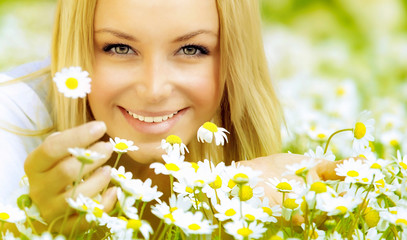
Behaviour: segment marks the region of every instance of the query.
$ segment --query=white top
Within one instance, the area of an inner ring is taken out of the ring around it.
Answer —
[[[50,116],[49,105],[46,100],[48,94],[49,84],[43,78],[30,81],[13,83],[5,85],[0,85],[0,167],[0,202],[4,203],[11,201],[12,193],[19,187],[19,182],[24,175],[24,162],[28,154],[36,148],[43,140],[41,137],[31,137],[15,134],[6,130],[15,129],[40,130],[52,126],[52,121]],[[48,60],[40,62],[36,62],[23,65],[9,72],[4,73],[0,73],[0,83],[2,83],[38,70],[50,64]]]

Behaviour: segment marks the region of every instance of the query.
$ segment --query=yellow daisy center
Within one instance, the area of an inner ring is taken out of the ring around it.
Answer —
[[[235,175],[234,174],[233,181],[235,181],[238,185],[239,183],[242,184],[247,183],[249,181],[249,177],[245,174],[243,173],[239,173]]]
[[[171,207],[170,210],[170,212],[173,212],[179,208],[175,207]]]
[[[403,162],[400,162],[399,165],[405,170],[407,170],[407,164]]]
[[[181,169],[175,164],[173,163],[168,163],[166,164],[165,165],[166,169],[170,171],[175,171],[173,172],[178,171]]]
[[[320,182],[316,182],[312,184],[310,190],[313,191],[318,194],[318,193],[322,193],[327,191],[327,187],[325,183]]]
[[[262,207],[262,210],[270,216],[274,215],[273,214],[273,210],[272,212],[271,208],[267,207]]]
[[[250,214],[246,214],[245,217],[246,219],[250,221],[254,221],[255,220],[255,216],[254,216]]]
[[[191,187],[187,186],[185,189],[185,191],[189,193],[193,193],[193,189]]]
[[[381,169],[381,165],[377,163],[373,163],[370,167],[370,168],[375,169]]]
[[[326,134],[322,133],[318,133],[320,134],[317,134],[317,138],[321,139],[325,139],[327,137]]]
[[[364,217],[365,221],[369,228],[376,227],[380,219],[379,212],[375,210],[370,207],[369,207],[365,210],[365,214]]]
[[[253,190],[250,186],[246,185],[242,185],[244,186],[241,186],[240,193],[240,198],[242,201],[246,201],[252,198],[253,196]]]
[[[187,227],[191,230],[195,230],[194,231],[201,229],[201,228],[198,224],[194,223],[192,224],[191,224]]]
[[[343,96],[346,92],[344,88],[343,87],[339,87],[336,91],[337,96]]]
[[[355,125],[354,133],[354,137],[357,139],[360,139],[364,137],[366,133],[366,126],[361,122],[357,122]]]
[[[295,201],[295,199],[292,199],[288,198],[284,201],[283,206],[286,208],[294,210],[295,209],[299,207],[299,203],[298,205]]]
[[[222,180],[219,175],[217,175],[215,181],[209,184],[210,187],[214,189],[219,189],[222,185]]]
[[[199,168],[199,165],[197,163],[193,162],[192,161],[191,166],[195,171],[196,173]]]
[[[203,128],[207,129],[208,130],[213,133],[217,132],[218,130],[217,126],[213,123],[211,122],[207,122],[203,124]]]
[[[97,207],[95,207],[93,211],[94,216],[98,217],[96,218],[101,218],[103,214],[103,210]]]
[[[226,212],[225,210],[225,215],[229,217],[235,215],[236,213],[236,212],[232,207],[230,210],[229,208]]]
[[[296,176],[297,175],[300,175],[304,173],[308,170],[307,167],[302,167],[304,168],[301,168],[295,171]]]
[[[309,237],[312,239],[318,239],[318,235],[317,231],[313,230],[309,232]]]
[[[3,212],[1,213],[0,214],[0,220],[8,220],[10,217],[8,213]]]
[[[399,144],[398,140],[394,139],[393,138],[390,142],[390,145],[394,147],[397,147]]]
[[[71,90],[73,90],[77,88],[79,84],[78,80],[76,78],[70,77],[71,78],[67,78],[65,82],[66,87]]]
[[[279,236],[275,235],[271,237],[270,240],[282,240],[284,239]]]
[[[88,207],[85,205],[83,205],[81,206],[84,211],[87,211]]]
[[[204,185],[204,181],[202,180],[197,180],[193,183],[196,185],[200,186]]]
[[[231,189],[235,187],[236,185],[236,184],[231,178],[228,182],[228,187]]]
[[[369,141],[369,147],[370,147],[372,152],[374,152],[375,149],[374,144],[372,141]]]
[[[181,144],[182,142],[181,138],[175,135],[170,135],[166,138],[166,142],[172,144]]]
[[[345,214],[347,211],[348,210],[347,207],[343,206],[340,206],[336,207],[336,210],[339,210],[341,214]]]
[[[133,228],[131,229],[138,230],[142,225],[142,224],[141,220],[131,219],[129,220],[128,221],[126,226],[128,229]]]
[[[175,219],[174,219],[172,214],[170,213],[166,214],[162,217],[170,219],[172,222],[175,222]]]
[[[358,172],[354,170],[351,170],[347,172],[347,176],[351,177],[355,177],[359,176],[359,173]]]
[[[123,143],[124,142],[120,142],[116,144],[115,147],[116,149],[121,150],[126,150],[128,148],[127,144]]]
[[[242,236],[244,237],[248,237],[249,235],[253,233],[254,232],[250,229],[246,227],[238,229],[237,233]]]
[[[290,191],[292,190],[292,186],[287,182],[279,182],[281,183],[277,184],[276,188],[279,190],[286,191]]]
[[[402,218],[398,219],[394,222],[397,224],[405,224],[403,225],[407,226],[407,219],[400,219]]]

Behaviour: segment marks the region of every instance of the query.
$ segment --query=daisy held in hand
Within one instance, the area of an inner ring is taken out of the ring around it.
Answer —
[[[198,133],[197,135],[198,141],[203,142],[211,143],[213,139],[214,136],[216,145],[221,145],[223,146],[225,141],[228,142],[227,138],[226,133],[229,133],[226,129],[218,127],[217,125],[211,122],[206,122],[198,129]]]
[[[116,168],[119,161],[122,155],[123,154],[128,152],[129,151],[137,151],[139,148],[136,146],[132,144],[134,144],[133,141],[128,140],[124,139],[121,139],[117,137],[115,137],[115,139],[110,138],[110,141],[113,146],[113,151],[115,151],[118,155],[114,165],[113,168]]]
[[[64,68],[59,72],[56,73],[53,79],[54,83],[55,82],[59,92],[61,92],[65,97],[74,99],[78,98],[84,98],[91,90],[91,84],[90,86],[91,79],[87,76],[90,74],[86,71],[83,71],[81,67],[70,67],[68,68]]]

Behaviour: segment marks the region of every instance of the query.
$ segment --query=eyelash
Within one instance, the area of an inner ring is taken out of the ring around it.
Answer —
[[[190,55],[185,54],[186,57],[199,57],[207,55],[211,54],[210,53],[210,51],[205,47],[201,45],[195,44],[184,44],[176,53],[183,51],[187,48],[193,48],[197,50],[196,54]],[[122,55],[124,56],[129,54],[129,53],[122,54],[116,53],[114,49],[118,47],[124,47],[128,48],[128,51],[132,51],[135,52],[130,54],[137,54],[136,53],[136,51],[135,51],[129,46],[125,44],[115,43],[108,43],[103,47],[103,51],[109,54],[110,55]]]

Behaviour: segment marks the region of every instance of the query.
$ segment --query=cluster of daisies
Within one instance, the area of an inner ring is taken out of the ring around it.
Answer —
[[[352,128],[344,128],[333,133],[327,138],[324,148],[319,146],[306,152],[301,162],[287,166],[283,179],[273,178],[261,179],[262,173],[234,162],[228,167],[223,163],[215,164],[207,159],[197,162],[189,162],[185,155],[190,151],[178,136],[171,135],[161,141],[161,148],[166,153],[162,155],[163,161],[153,163],[149,166],[156,174],[168,175],[168,185],[171,194],[169,199],[162,199],[163,193],[153,184],[151,179],[142,180],[133,178],[133,174],[118,164],[122,155],[139,149],[132,141],[118,138],[110,139],[113,149],[117,154],[116,162],[111,171],[111,181],[117,188],[117,203],[112,211],[106,212],[102,204],[100,195],[90,198],[81,194],[75,195],[76,186],[82,180],[80,171],[74,185],[71,197],[66,199],[69,208],[65,216],[77,214],[77,225],[82,221],[89,222],[89,229],[83,233],[73,227],[69,235],[63,235],[52,227],[54,223],[50,223],[48,231],[38,233],[33,222],[43,222],[38,210],[29,197],[27,177],[23,178],[14,205],[0,203],[0,231],[7,224],[14,224],[18,230],[19,237],[8,231],[2,234],[2,239],[90,239],[102,231],[105,239],[219,239],[230,238],[247,240],[253,239],[407,239],[407,214],[407,156],[398,152],[396,157],[380,159],[373,148],[375,122],[367,112],[363,112],[357,121],[352,124]],[[199,142],[221,146],[227,142],[227,131],[211,122],[207,122],[199,128],[197,135]],[[347,132],[352,138],[352,153],[350,158],[333,163],[337,158],[328,147],[333,137]],[[340,180],[319,180],[312,173],[318,164],[328,163],[336,164],[335,171]],[[105,156],[87,149],[73,148],[68,151],[85,166]],[[72,71],[79,71],[75,77],[62,77],[53,79],[64,81],[65,87],[75,90],[75,81],[86,75],[77,68],[71,68]],[[146,217],[153,215],[160,220],[160,224],[152,226]],[[264,185],[274,191],[273,200],[265,196]]]

